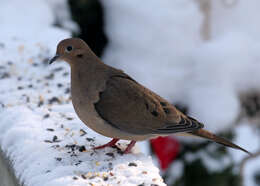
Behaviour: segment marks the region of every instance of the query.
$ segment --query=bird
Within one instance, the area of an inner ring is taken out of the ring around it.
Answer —
[[[110,142],[100,146],[94,147],[94,149],[101,149],[107,147],[115,147],[118,140],[129,140],[130,142],[123,152],[125,154],[130,153],[136,142],[158,137],[171,135],[177,133],[185,135],[195,136],[205,138],[228,147],[240,150],[250,154],[248,151],[224,138],[218,136],[204,129],[204,124],[189,116],[184,114],[173,105],[163,98],[139,83],[123,71],[110,66],[101,61],[90,48],[85,41],[79,38],[69,38],[61,41],[57,44],[56,55],[48,62],[51,64],[55,61],[64,61],[69,64],[71,71],[71,92],[72,102],[75,112],[83,123],[96,132],[107,137],[112,138]]]

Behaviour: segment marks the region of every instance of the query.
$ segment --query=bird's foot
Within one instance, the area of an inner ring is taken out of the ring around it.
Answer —
[[[132,140],[125,150],[124,149],[123,154],[127,154],[131,152],[131,150],[134,146],[136,142],[137,141]]]
[[[101,149],[107,147],[117,147],[118,150],[120,150],[116,145],[116,143],[120,140],[116,138],[113,138],[111,141],[106,144],[92,148],[95,149]],[[132,140],[124,151],[120,151],[123,153],[121,154],[126,154],[130,153],[136,142],[137,141]]]
[[[120,139],[115,138],[114,137],[111,141],[106,144],[99,146],[93,148],[96,149],[101,149],[107,147],[114,147],[119,140]]]

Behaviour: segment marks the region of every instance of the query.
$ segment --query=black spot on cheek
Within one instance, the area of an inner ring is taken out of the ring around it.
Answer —
[[[78,54],[77,56],[78,58],[82,58],[84,56],[82,54]]]
[[[153,116],[154,115],[156,118],[158,116],[158,112],[156,111],[153,111],[151,112]]]

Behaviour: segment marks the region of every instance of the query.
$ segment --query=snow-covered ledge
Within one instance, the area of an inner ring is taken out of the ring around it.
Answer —
[[[9,182],[10,180],[15,185],[17,181],[20,185],[33,186],[48,186],[85,185],[88,183],[94,185],[165,185],[159,174],[159,169],[153,165],[151,158],[146,156],[139,152],[136,147],[133,153],[126,155],[121,155],[118,149],[108,148],[101,150],[92,150],[93,146],[100,145],[110,140],[96,133],[86,127],[77,117],[72,106],[70,95],[70,88],[69,84],[70,80],[69,67],[64,63],[57,63],[50,66],[47,64],[48,58],[54,54],[56,44],[48,43],[52,48],[44,42],[37,42],[16,38],[10,38],[3,41],[0,46],[1,63],[0,68],[0,131],[1,165],[1,169],[5,170],[0,172],[1,181]],[[52,41],[56,42],[57,38]],[[124,146],[124,142],[120,145]]]

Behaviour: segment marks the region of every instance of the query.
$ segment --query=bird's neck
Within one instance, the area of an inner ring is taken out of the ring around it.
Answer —
[[[71,67],[71,83],[72,97],[73,99],[77,99],[76,97],[79,95],[86,96],[92,96],[87,94],[85,93],[87,92],[92,92],[97,89],[101,89],[105,86],[104,84],[99,82],[99,79],[102,79],[107,76],[107,72],[108,66],[106,65],[102,62],[98,60],[99,61],[83,61],[83,62]],[[76,95],[78,95],[77,96],[73,96]]]
[[[71,65],[71,77],[73,80],[80,81],[86,81],[90,80],[95,77],[96,77],[97,73],[101,73],[106,71],[106,66],[102,61],[97,58],[93,58],[89,59],[85,58],[86,59],[82,59],[82,61],[77,61],[79,62]]]

